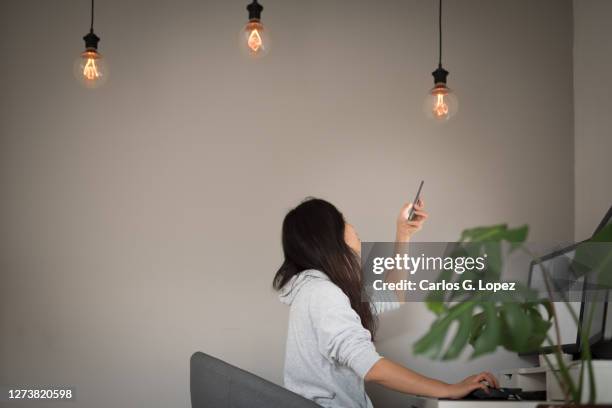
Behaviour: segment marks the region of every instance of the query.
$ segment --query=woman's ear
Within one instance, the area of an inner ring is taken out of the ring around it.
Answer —
[[[361,242],[357,233],[354,227],[350,223],[345,223],[344,239],[347,245],[359,256],[361,252]]]

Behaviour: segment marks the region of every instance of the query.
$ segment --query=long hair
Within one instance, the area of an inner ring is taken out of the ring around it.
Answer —
[[[359,260],[356,253],[344,241],[345,221],[341,212],[333,204],[321,199],[309,198],[293,209],[285,217],[282,227],[282,244],[284,256],[284,262],[275,275],[272,286],[278,291],[295,276],[304,270],[315,269],[324,273],[348,296],[352,309],[359,315],[362,324],[371,334],[373,339],[376,329],[376,320],[363,290]]]

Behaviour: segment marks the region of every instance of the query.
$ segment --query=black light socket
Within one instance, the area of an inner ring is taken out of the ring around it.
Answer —
[[[88,34],[83,37],[83,39],[85,42],[86,49],[91,50],[89,49],[97,50],[100,39],[92,30]]]
[[[263,6],[256,1],[258,0],[254,0],[246,7],[249,13],[249,20],[260,20],[261,18],[261,13],[263,10]]]
[[[449,72],[446,70],[440,65],[436,70],[432,72],[432,76],[434,77],[434,84],[440,84],[438,83],[446,84],[447,80],[447,75],[448,77]]]

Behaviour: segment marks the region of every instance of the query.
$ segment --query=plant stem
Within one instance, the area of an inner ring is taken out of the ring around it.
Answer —
[[[573,396],[575,392],[574,387],[570,387],[571,379],[568,374],[567,370],[563,369],[559,366],[557,370],[550,359],[547,354],[543,354],[545,360],[550,370],[553,374],[558,384],[560,385],[564,395],[564,402],[569,405],[570,401],[570,392]],[[559,365],[559,360],[557,354],[554,355],[557,357],[557,362]]]
[[[564,393],[564,398],[566,403],[572,402],[576,402],[580,400],[580,391],[576,387],[573,380],[569,374],[568,368],[562,358],[562,354],[555,352],[554,354],[557,364],[557,368],[563,381],[559,381],[559,385],[560,385]],[[546,354],[544,354],[545,359],[553,373],[555,372],[555,368],[550,361]],[[548,335],[547,338],[550,344],[553,344],[552,339]],[[559,377],[555,376],[557,380]],[[571,400],[569,399],[571,394]]]
[[[597,396],[595,380],[592,362],[592,357],[590,349],[590,341],[589,337],[595,306],[598,300],[599,292],[596,291],[595,298],[591,304],[587,321],[587,326],[583,331],[581,327],[581,343],[583,347],[581,351],[581,359],[587,363],[589,383],[589,397],[588,401],[591,405],[595,403]],[[582,380],[582,366],[581,368],[581,382]]]
[[[582,390],[581,386],[577,389],[562,358],[561,338],[558,317],[554,302],[548,301],[553,316],[556,341],[556,346],[551,340],[549,336],[546,337],[553,347],[559,370],[566,383],[558,382],[564,393],[565,402],[569,402],[569,394],[571,394],[574,402],[579,403],[581,398]],[[541,259],[528,249],[522,246],[521,248],[538,262],[540,267],[543,271],[544,281],[549,299],[552,298],[552,292],[550,284],[550,276],[548,270],[544,265]],[[564,300],[577,327],[579,327],[579,320],[575,314],[575,312],[566,300]],[[548,357],[544,354],[546,361],[550,364]],[[551,369],[554,373],[554,369],[551,365]],[[560,378],[555,376],[557,380]]]

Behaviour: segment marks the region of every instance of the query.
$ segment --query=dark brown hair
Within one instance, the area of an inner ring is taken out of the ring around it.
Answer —
[[[369,331],[374,339],[377,323],[363,290],[359,260],[357,255],[344,241],[345,221],[341,212],[333,204],[321,199],[309,198],[293,209],[285,217],[282,227],[282,244],[284,256],[284,262],[275,275],[272,286],[279,291],[291,278],[308,269],[315,269],[324,273],[346,294],[354,311],[359,315],[362,325]]]

